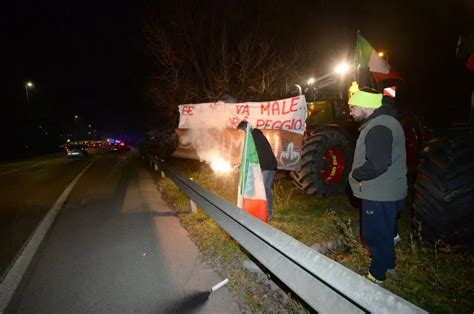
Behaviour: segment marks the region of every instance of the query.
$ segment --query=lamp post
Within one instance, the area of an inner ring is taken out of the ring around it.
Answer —
[[[34,87],[33,83],[30,81],[26,81],[24,85],[26,94],[27,106],[27,115],[29,118],[30,114],[30,110],[29,95],[28,89]]]
[[[77,139],[78,134],[77,130],[78,132],[77,127],[77,121],[79,117],[77,114],[75,115],[74,116],[74,122],[73,133],[73,137],[76,141]]]
[[[293,84],[298,88],[299,94],[300,95],[302,95],[302,89],[300,85],[298,84]]]

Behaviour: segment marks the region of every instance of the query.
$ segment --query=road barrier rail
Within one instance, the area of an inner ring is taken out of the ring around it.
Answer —
[[[314,250],[268,224],[261,221],[222,198],[208,191],[193,181],[175,172],[156,156],[142,155],[152,168],[169,177],[189,199],[193,201],[211,217],[231,236],[268,270],[317,312],[329,313],[428,313],[422,309],[385,289],[371,282],[360,275]]]

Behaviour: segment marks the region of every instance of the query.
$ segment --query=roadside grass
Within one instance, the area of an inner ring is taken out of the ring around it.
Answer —
[[[399,230],[402,240],[396,248],[398,277],[387,277],[385,288],[432,313],[472,313],[474,309],[474,257],[471,253],[457,252],[448,247],[436,245],[432,247],[422,244],[416,230],[411,230],[410,196],[399,220]],[[362,275],[366,274],[371,261],[366,247],[361,243],[359,233],[359,211],[355,202],[348,196],[341,196],[324,198],[310,197],[295,188],[286,174],[278,174],[273,185],[274,201],[274,217],[270,224],[308,246],[318,243],[327,248],[326,255]],[[249,257],[245,250],[219,227],[206,213],[199,209],[195,215],[189,213],[189,202],[169,178],[159,179],[158,184],[165,200],[175,208],[184,225],[208,262],[215,268],[230,279],[230,287],[242,301],[242,306],[253,312],[284,312],[303,313],[311,311],[295,298],[283,298],[258,277],[243,268],[242,262]],[[207,165],[184,159],[171,159],[167,164],[180,173],[191,178],[207,189],[231,202],[236,202],[238,175],[237,171],[225,176],[216,176]]]

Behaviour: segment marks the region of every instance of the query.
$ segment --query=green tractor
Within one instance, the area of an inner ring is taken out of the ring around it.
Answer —
[[[322,196],[331,196],[343,193],[347,186],[347,177],[352,166],[353,150],[354,142],[358,133],[358,127],[350,115],[350,111],[347,104],[348,98],[348,89],[350,82],[349,78],[337,77],[335,73],[326,75],[307,86],[303,90],[299,87],[298,92],[304,92],[307,100],[308,112],[308,117],[306,121],[306,130],[303,141],[301,153],[301,167],[299,171],[292,171],[290,175],[295,185],[308,194]],[[410,112],[399,110],[401,123],[405,131],[407,155],[407,166],[413,173],[419,160],[418,155],[424,141],[430,134],[422,119]],[[389,79],[376,81],[367,67],[356,70],[357,81],[363,86],[371,87],[381,92],[388,87],[397,86],[397,94],[405,89],[404,82],[399,79]],[[398,96],[395,100],[395,106],[399,107]]]
[[[310,195],[331,196],[343,193],[347,185],[347,178],[352,165],[354,135],[357,128],[350,116],[347,101],[342,92],[342,83],[333,75],[327,75],[304,88],[304,92],[307,99],[308,117],[306,121],[306,127],[301,152],[301,167],[299,171],[289,172],[294,185]]]

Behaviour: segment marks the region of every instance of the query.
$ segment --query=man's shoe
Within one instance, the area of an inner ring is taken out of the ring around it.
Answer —
[[[374,277],[369,271],[368,274],[367,273],[366,278],[373,282],[374,283],[380,286],[382,286],[384,282],[384,281],[379,280]]]
[[[394,238],[394,245],[396,246],[401,240],[401,238],[399,234],[397,234]]]

